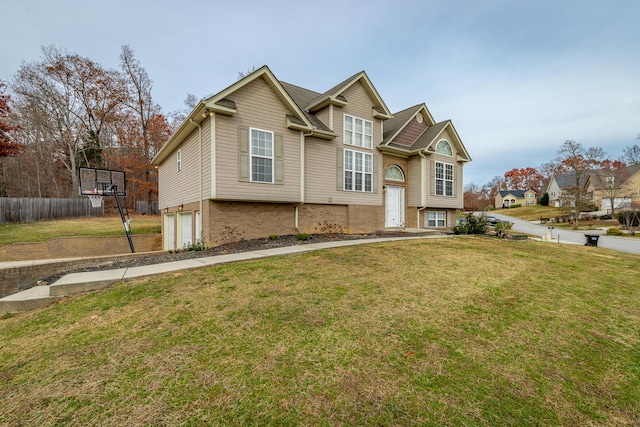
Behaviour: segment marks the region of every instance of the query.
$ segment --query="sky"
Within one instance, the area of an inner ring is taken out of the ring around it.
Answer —
[[[185,109],[183,102],[189,92],[199,99],[218,92],[237,81],[239,72],[267,65],[278,79],[322,93],[360,70],[365,71],[392,113],[424,102],[436,121],[451,120],[473,160],[465,168],[464,182],[482,185],[512,168],[535,167],[554,159],[565,140],[574,140],[586,147],[600,147],[612,158],[618,158],[625,147],[640,143],[640,0],[587,0],[414,0],[326,0],[311,2],[303,0],[192,0],[188,2],[161,0],[111,0],[105,3],[80,0],[0,0],[4,34],[0,41],[0,79],[10,81],[22,64],[39,61],[42,47],[51,45],[91,59],[106,68],[118,68],[121,45],[129,45],[154,83],[152,94],[164,113]]]

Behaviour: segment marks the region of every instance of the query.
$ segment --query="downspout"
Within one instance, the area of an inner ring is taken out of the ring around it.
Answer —
[[[301,166],[300,164],[301,176],[300,183],[301,187],[300,198],[300,202],[296,205],[295,210],[294,227],[297,232],[301,233],[299,226],[299,207],[304,204],[305,196],[305,137],[313,135],[313,129],[308,134],[301,132]]]
[[[202,154],[203,150],[202,143],[202,132],[201,125],[197,123],[191,118],[189,118],[190,123],[198,127],[199,131],[199,210],[200,214],[198,219],[199,223],[199,229],[201,233],[204,233],[202,226],[203,210],[203,188],[202,165]],[[196,236],[196,241],[201,240],[201,236]]]
[[[417,212],[417,228],[420,229],[420,213],[427,208],[426,203],[426,173],[422,176],[424,171],[426,170],[427,159],[422,150],[418,152],[424,163],[421,166],[421,206]]]

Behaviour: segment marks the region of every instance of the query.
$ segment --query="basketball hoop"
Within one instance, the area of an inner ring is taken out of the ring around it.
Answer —
[[[90,201],[93,208],[98,208],[102,206],[102,201],[103,197],[104,196],[95,194],[96,195],[88,195]]]

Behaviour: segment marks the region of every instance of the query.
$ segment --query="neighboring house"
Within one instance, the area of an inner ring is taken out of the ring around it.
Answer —
[[[454,225],[456,211],[463,208],[463,165],[471,159],[450,120],[436,123],[424,103],[392,114],[363,70],[322,94],[280,81],[264,66],[216,94],[198,104],[152,161],[159,170],[159,205],[163,212],[163,247],[168,250],[188,246],[202,239],[206,245],[276,235],[336,231],[353,233],[374,231],[385,228],[427,228],[450,227]]]
[[[511,206],[517,204],[524,206],[531,206],[536,205],[536,193],[532,190],[501,190],[495,195],[494,206],[497,209]]]
[[[624,172],[617,178],[625,180],[620,184],[615,183],[616,176],[609,176],[606,172],[600,171],[594,171],[590,172],[587,180],[585,186],[587,193],[591,195],[591,201],[597,206],[599,210],[610,211],[612,207],[611,204],[613,198],[615,210],[630,207],[633,202],[640,203],[640,164],[628,166]]]
[[[570,207],[571,205],[569,196],[567,198],[566,190],[576,186],[576,175],[572,173],[569,174],[557,175],[552,176],[547,187],[546,191],[549,197],[548,206],[555,207]],[[586,175],[580,179],[580,183],[583,187],[587,180],[587,176]]]

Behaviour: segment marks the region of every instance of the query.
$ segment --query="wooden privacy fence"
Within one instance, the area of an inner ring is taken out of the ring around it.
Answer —
[[[29,222],[41,220],[95,216],[104,216],[104,204],[99,208],[93,208],[87,197],[63,199],[59,198],[0,198],[0,224]]]

